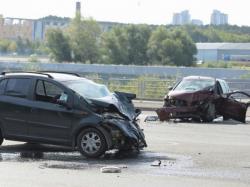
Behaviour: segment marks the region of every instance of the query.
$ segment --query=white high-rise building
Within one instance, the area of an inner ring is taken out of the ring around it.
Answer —
[[[217,10],[213,10],[213,13],[211,15],[211,25],[224,25],[228,24],[228,15],[221,12]]]
[[[197,19],[192,19],[191,22],[194,26],[195,25],[199,26],[203,25],[203,22],[201,20]]]
[[[190,24],[191,20],[191,17],[188,10],[185,10],[179,13],[174,13],[173,15],[173,19],[172,24],[175,25],[181,25]]]

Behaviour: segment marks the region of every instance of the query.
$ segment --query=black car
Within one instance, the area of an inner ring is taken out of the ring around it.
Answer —
[[[111,93],[105,85],[95,83],[76,74],[53,72],[3,72],[0,76],[0,146],[4,139],[19,141],[71,146],[78,149],[84,156],[93,158],[101,156],[108,150],[114,149],[123,150],[139,150],[146,146],[144,135],[137,122],[137,118],[141,111],[133,107],[132,100],[137,96],[134,94],[117,92]]]

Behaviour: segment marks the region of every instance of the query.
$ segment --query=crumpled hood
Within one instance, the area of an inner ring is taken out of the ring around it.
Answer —
[[[131,97],[125,97],[127,96],[126,94],[128,93],[116,92],[108,96],[101,98],[94,99],[90,99],[93,105],[100,107],[108,108],[112,110],[114,110],[114,109],[121,114],[127,117],[128,119],[133,120],[137,117],[138,114],[137,114],[133,105],[132,100],[133,99],[136,97],[135,94],[128,94],[133,97],[129,98]],[[134,98],[133,96],[134,95]]]
[[[175,90],[168,92],[168,97],[171,98],[179,99],[184,100],[190,102],[199,100],[203,100],[206,99],[206,98],[211,96],[213,94],[210,91],[206,90],[190,91],[186,92],[188,91],[173,91]]]

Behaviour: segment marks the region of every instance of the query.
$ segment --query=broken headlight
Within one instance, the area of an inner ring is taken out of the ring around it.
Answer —
[[[191,104],[191,106],[199,106],[204,104],[206,102],[203,100],[199,100],[201,101],[193,101]]]
[[[125,118],[121,115],[118,113],[103,113],[103,117],[106,119],[119,119],[124,120]]]

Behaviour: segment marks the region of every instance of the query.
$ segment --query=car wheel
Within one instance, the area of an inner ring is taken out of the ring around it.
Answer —
[[[215,105],[212,103],[207,103],[206,107],[205,105],[204,115],[201,117],[203,122],[212,122],[215,118],[216,115],[215,110]]]
[[[223,121],[229,120],[231,118],[228,117],[223,115]]]
[[[2,145],[4,138],[3,139],[2,134],[0,130],[0,145]]]
[[[104,154],[107,148],[107,144],[104,136],[100,131],[94,128],[86,128],[88,129],[84,129],[79,135],[77,139],[77,145],[78,149],[83,156],[90,158],[95,158],[99,157]]]

